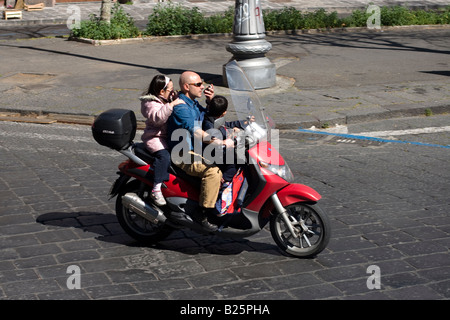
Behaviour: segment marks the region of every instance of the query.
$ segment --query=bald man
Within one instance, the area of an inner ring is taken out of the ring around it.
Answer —
[[[202,140],[207,138],[208,134],[202,130],[202,122],[207,109],[201,106],[196,99],[201,98],[204,92],[207,104],[214,96],[214,89],[213,85],[204,91],[205,87],[201,78],[198,74],[192,71],[184,71],[180,77],[179,84],[181,92],[179,98],[185,102],[174,107],[172,114],[168,121],[168,133],[170,138],[169,145],[171,149],[172,160],[175,164],[189,175],[201,178],[201,185],[199,201],[202,210],[193,214],[193,220],[202,225],[205,230],[212,232],[217,231],[217,226],[210,223],[207,219],[208,214],[212,214],[217,213],[215,207],[221,183],[222,174],[220,169],[214,164],[206,163],[201,154],[202,146],[201,147]],[[221,142],[227,147],[232,147],[232,141],[225,141]]]

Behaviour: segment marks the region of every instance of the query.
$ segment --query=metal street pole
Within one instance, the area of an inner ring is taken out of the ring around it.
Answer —
[[[245,72],[255,89],[260,89],[272,87],[276,84],[276,70],[275,65],[264,55],[273,47],[265,38],[265,28],[260,0],[235,0],[235,14],[233,28],[233,41],[226,46],[226,50],[233,54],[232,60],[236,60],[240,66]],[[225,68],[224,70],[224,82],[226,83]]]

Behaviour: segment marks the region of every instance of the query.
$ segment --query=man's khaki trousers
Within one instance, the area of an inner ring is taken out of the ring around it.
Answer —
[[[199,199],[199,205],[205,208],[214,208],[216,203],[219,191],[221,184],[222,172],[217,166],[210,164],[205,163],[205,159],[200,155],[191,152],[192,156],[191,158],[192,160],[190,164],[181,163],[176,165],[188,174],[197,177],[201,178],[201,187]]]

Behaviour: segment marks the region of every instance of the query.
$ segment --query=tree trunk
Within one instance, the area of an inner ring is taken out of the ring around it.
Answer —
[[[108,23],[110,23],[111,18],[112,0],[102,0],[101,7],[101,14],[100,19],[101,21],[105,21]]]

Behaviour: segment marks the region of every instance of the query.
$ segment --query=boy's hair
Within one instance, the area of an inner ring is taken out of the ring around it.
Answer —
[[[222,115],[225,111],[227,111],[228,106],[228,102],[226,98],[225,97],[220,95],[215,95],[211,100],[208,106],[208,114],[213,117],[218,117]]]

